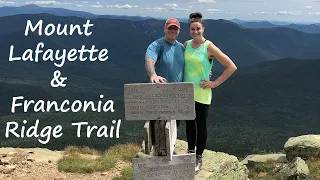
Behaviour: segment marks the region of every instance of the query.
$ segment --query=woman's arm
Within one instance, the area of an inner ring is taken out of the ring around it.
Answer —
[[[203,82],[199,85],[203,88],[214,88],[218,86],[228,79],[237,69],[236,65],[234,64],[232,60],[217,47],[211,42],[210,43],[208,47],[208,52],[209,58],[216,58],[225,68],[224,72],[222,73],[220,77],[218,77],[215,81],[211,81],[203,80]]]

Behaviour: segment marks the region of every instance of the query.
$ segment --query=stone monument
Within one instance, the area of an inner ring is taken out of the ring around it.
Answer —
[[[195,154],[173,155],[175,142],[177,137],[177,131],[176,120],[194,120],[195,116],[194,98],[193,83],[167,83],[163,84],[141,83],[135,84],[124,84],[125,120],[145,120],[146,122],[144,126],[145,130],[145,154],[153,153],[153,157],[149,158],[136,158],[133,160],[134,180],[181,180],[191,180],[195,179]]]

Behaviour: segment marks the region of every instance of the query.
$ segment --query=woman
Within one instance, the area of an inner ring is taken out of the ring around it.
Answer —
[[[188,145],[188,153],[196,153],[196,166],[195,170],[198,171],[202,166],[202,155],[206,146],[207,136],[207,131],[206,122],[209,106],[211,104],[212,94],[211,89],[217,87],[231,76],[235,72],[237,68],[230,58],[226,55],[210,41],[205,39],[204,34],[204,21],[201,14],[197,12],[195,13],[191,13],[189,17],[189,24],[190,34],[193,39],[189,40],[184,43],[185,49],[185,57],[184,82],[194,82],[195,109],[196,113],[196,117],[194,121],[186,121],[186,130]],[[217,59],[225,68],[224,72],[215,81],[210,81],[209,77],[213,63],[213,58]],[[197,147],[195,152],[195,146]]]

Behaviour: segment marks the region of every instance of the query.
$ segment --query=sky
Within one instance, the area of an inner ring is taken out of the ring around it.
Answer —
[[[193,12],[202,12],[204,19],[225,19],[229,20],[235,18],[243,20],[261,20],[276,21],[299,22],[315,22],[320,23],[320,0],[175,0],[171,1],[167,0],[90,0],[38,0],[34,1],[30,0],[0,0],[0,6],[18,6],[30,4],[36,4],[45,7],[56,7],[82,11],[89,12],[96,14],[102,15],[106,14],[110,15],[149,16],[159,18],[167,18],[171,17],[184,18],[188,18],[189,14]]]

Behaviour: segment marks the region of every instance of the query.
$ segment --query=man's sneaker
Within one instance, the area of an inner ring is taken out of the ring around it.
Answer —
[[[190,150],[188,149],[187,153],[189,154],[190,153],[195,153],[195,150]]]
[[[196,155],[196,162],[195,171],[197,172],[201,169],[202,165],[202,155]]]

